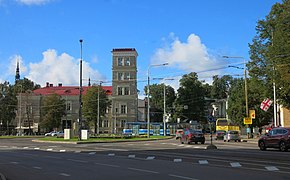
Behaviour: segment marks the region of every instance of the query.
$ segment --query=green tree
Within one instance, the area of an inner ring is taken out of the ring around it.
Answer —
[[[99,116],[99,123],[103,122],[102,121],[102,116],[104,116],[108,107],[110,107],[111,103],[107,96],[105,91],[103,90],[101,86],[93,86],[89,88],[83,98],[83,113],[88,122],[93,124],[94,126],[94,131],[96,134],[97,130],[97,120]],[[98,104],[99,102],[99,113],[100,113],[98,117]]]
[[[164,85],[165,87],[165,94],[166,108],[166,112],[170,112],[168,111],[172,110],[173,104],[175,100],[175,93],[174,88],[168,85],[166,85],[163,83],[161,84],[154,84],[150,85],[150,118],[152,122],[163,122],[164,104]],[[145,92],[147,92],[147,85],[145,88]]]
[[[43,112],[44,118],[42,122],[40,123],[41,127],[45,128],[50,131],[54,129],[56,129],[60,127],[61,123],[61,119],[65,114],[66,110],[65,112],[66,105],[65,104],[65,100],[61,98],[62,97],[56,94],[50,94],[52,95],[45,96],[43,102]]]
[[[11,133],[11,129],[10,131],[9,128],[12,124],[10,123],[15,119],[16,115],[16,110],[17,100],[15,94],[13,93],[13,89],[11,85],[7,82],[2,83],[4,84],[0,84],[0,115],[1,129],[6,131],[6,134],[10,134]]]
[[[181,118],[181,120],[186,120],[184,119],[192,120],[196,120],[205,122],[206,119],[205,116],[204,108],[205,104],[205,91],[203,87],[202,82],[198,80],[198,75],[194,72],[184,75],[180,81],[180,86],[178,90],[177,91],[178,93],[175,104],[175,112],[176,110],[175,118]]]
[[[213,77],[213,82],[211,90],[211,97],[215,99],[226,99],[228,95],[228,92],[230,88],[230,83],[233,78],[231,76],[227,75],[223,76],[220,78],[216,75],[214,76]]]
[[[290,0],[283,0],[282,3],[277,3],[273,5],[271,10],[264,20],[259,20],[256,29],[258,34],[253,38],[253,42],[250,45],[250,51],[251,61],[248,65],[249,71],[249,76],[258,79],[254,81],[259,81],[261,86],[265,86],[264,91],[260,93],[266,97],[273,99],[273,90],[272,86],[274,81],[277,88],[277,99],[285,106],[290,107],[290,76],[289,72],[290,68],[290,40]]]

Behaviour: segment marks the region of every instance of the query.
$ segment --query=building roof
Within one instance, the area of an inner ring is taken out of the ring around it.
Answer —
[[[136,51],[136,49],[134,48],[116,48],[112,50],[112,52],[121,51]]]
[[[37,89],[33,91],[35,95],[46,95],[55,94],[53,93],[63,96],[74,96],[79,95],[79,87],[77,86],[64,86],[60,85],[58,86],[54,86],[50,84],[51,85],[38,89]],[[103,90],[107,92],[105,93],[108,95],[112,95],[112,86],[102,86]],[[87,89],[91,88],[93,86],[84,86],[82,87],[83,91],[83,94],[86,94]]]

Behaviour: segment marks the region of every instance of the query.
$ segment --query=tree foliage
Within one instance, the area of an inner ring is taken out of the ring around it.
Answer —
[[[290,0],[283,0],[281,4],[277,3],[273,5],[271,10],[264,20],[259,20],[256,28],[257,34],[253,39],[252,45],[250,43],[250,53],[251,61],[248,65],[249,71],[250,76],[255,80],[253,81],[259,82],[259,86],[263,87],[264,92],[260,94],[265,96],[260,98],[264,98],[269,97],[273,100],[273,82],[275,82],[277,89],[277,98],[280,103],[286,106],[290,107],[290,38]]]
[[[175,100],[175,93],[174,88],[168,85],[166,85],[163,83],[161,84],[154,84],[150,85],[150,118],[152,122],[163,122],[164,104],[164,87],[165,89],[165,96],[166,108],[166,112],[170,112],[168,111],[172,110],[173,104]],[[145,87],[145,92],[147,92],[147,87]]]
[[[106,112],[106,110],[111,104],[111,103],[108,98],[105,91],[103,90],[101,86],[91,86],[93,87],[89,88],[83,98],[83,112],[84,116],[87,120],[89,123],[93,123],[94,124],[95,132],[97,132],[97,122],[98,116],[100,117],[100,123],[102,119],[102,116],[104,116]],[[99,112],[98,109],[98,101],[99,103]],[[100,114],[98,115],[98,111]]]
[[[44,96],[43,105],[43,112],[44,118],[42,122],[40,123],[41,127],[45,128],[50,131],[54,129],[56,129],[60,127],[61,123],[61,118],[65,115],[66,109],[65,100],[61,98],[62,97],[56,94],[52,94],[45,97]]]
[[[182,76],[184,77],[180,80],[180,86],[177,91],[178,93],[175,104],[176,118],[178,117],[182,120],[192,120],[205,121],[204,104],[205,106],[205,91],[203,87],[202,82],[198,80],[198,75],[194,72]]]

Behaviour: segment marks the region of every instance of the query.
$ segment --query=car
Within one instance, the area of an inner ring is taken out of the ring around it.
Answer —
[[[214,139],[219,140],[224,140],[224,137],[226,133],[227,132],[223,130],[220,130],[216,131],[216,138]]]
[[[61,131],[57,133],[57,138],[64,138],[64,133],[65,132]]]
[[[280,127],[276,127],[274,128],[264,135],[262,135],[258,141],[258,145],[260,149],[261,150],[263,151],[267,149],[268,148],[277,148],[281,151],[287,151],[290,147],[290,128]]]
[[[183,129],[177,129],[176,132],[176,139],[180,139],[183,133],[184,133]]]
[[[230,130],[229,132],[228,130],[224,136],[224,142],[228,141],[227,142],[233,141],[238,142],[236,141],[241,142],[241,139],[239,131]]]
[[[50,131],[52,132],[45,133],[45,136],[52,136],[53,133],[57,133],[54,131]]]
[[[180,140],[181,144],[187,143],[188,144],[192,143],[193,141],[196,145],[199,141],[202,145],[203,144],[205,143],[205,139],[204,134],[202,131],[198,130],[190,129],[186,129],[182,135],[181,134]]]

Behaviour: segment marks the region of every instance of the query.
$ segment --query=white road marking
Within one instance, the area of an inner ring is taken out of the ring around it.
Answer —
[[[155,156],[149,156],[145,159],[147,160],[151,160],[155,159]]]
[[[19,164],[19,162],[9,162],[12,164]]]
[[[97,153],[95,152],[90,152],[89,155],[95,155]]]
[[[70,175],[65,173],[59,173],[59,175],[68,177],[72,175]]]
[[[40,167],[34,166],[36,167],[32,167],[35,169],[43,169]]]
[[[173,162],[182,162],[182,159],[174,159]]]
[[[47,151],[52,151],[54,149],[47,149]]]
[[[148,170],[142,169],[132,168],[128,167],[129,170],[139,171],[144,172],[150,173],[159,174],[159,172]]]
[[[28,149],[30,147],[23,147],[23,149]]]
[[[135,158],[137,156],[133,155],[128,155],[128,158]]]
[[[207,160],[199,160],[199,164],[209,164]]]
[[[110,153],[110,154],[107,155],[109,156],[115,156],[115,154],[114,153]]]
[[[109,164],[98,163],[94,163],[97,165],[107,166],[112,167],[119,167],[121,166]]]
[[[59,150],[59,152],[66,152],[66,150]]]
[[[38,147],[33,148],[36,150],[37,150],[41,149]]]
[[[67,159],[67,160],[75,162],[86,163],[88,163],[88,161],[79,160],[75,159]]]
[[[183,179],[193,180],[197,180],[199,179],[189,177],[181,176],[172,174],[168,174],[169,176],[178,178]]]
[[[233,167],[241,167],[241,164],[238,162],[234,162],[229,164]]]
[[[272,171],[279,171],[279,169],[277,167],[273,166],[269,166],[265,167],[267,170]]]

